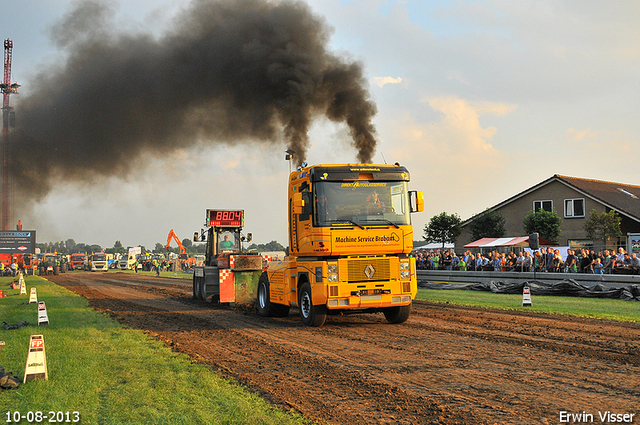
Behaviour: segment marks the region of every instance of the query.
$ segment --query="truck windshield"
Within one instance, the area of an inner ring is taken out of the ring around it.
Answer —
[[[409,203],[407,182],[401,181],[382,182],[378,181],[352,181],[348,182],[316,182],[313,187],[314,201],[314,226],[330,226],[338,224],[354,224],[358,226],[385,225],[397,226],[410,224]]]
[[[221,228],[216,230],[217,234],[218,248],[217,252],[220,253],[224,251],[232,250],[239,251],[240,249],[240,234],[237,230]]]

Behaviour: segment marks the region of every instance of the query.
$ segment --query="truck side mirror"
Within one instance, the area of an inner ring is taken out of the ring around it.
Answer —
[[[424,199],[423,192],[421,191],[411,191],[409,192],[410,200],[410,212],[420,212],[424,211]]]
[[[293,214],[301,216],[300,219],[301,221],[308,220],[311,213],[311,208],[312,204],[311,197],[311,192],[307,191],[302,192],[297,192],[293,194],[292,202],[293,204]]]
[[[304,201],[301,192],[295,192],[293,195],[292,201],[293,205],[293,214],[302,214],[304,205]]]

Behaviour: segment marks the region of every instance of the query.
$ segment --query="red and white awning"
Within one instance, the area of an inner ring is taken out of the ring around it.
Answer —
[[[529,236],[522,236],[520,237],[494,238],[483,238],[465,245],[464,244],[464,248],[481,248],[504,247],[508,247],[517,246],[524,247],[528,246]],[[552,243],[543,239],[539,239],[539,246],[557,245],[556,243]]]

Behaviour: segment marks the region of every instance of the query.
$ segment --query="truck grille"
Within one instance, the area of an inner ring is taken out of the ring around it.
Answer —
[[[390,260],[387,258],[367,258],[363,259],[348,259],[348,282],[354,282],[387,281],[390,279]]]

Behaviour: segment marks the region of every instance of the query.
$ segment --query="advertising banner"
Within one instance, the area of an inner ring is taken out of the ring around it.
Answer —
[[[5,230],[0,232],[0,254],[35,254],[36,236],[36,230],[21,230],[13,231]]]
[[[627,252],[631,257],[631,254],[636,253],[637,256],[640,256],[640,233],[627,233],[627,237],[628,243]]]
[[[382,229],[376,230],[370,229],[368,232],[361,235],[356,234],[342,235],[335,233],[332,234],[332,243],[333,253],[350,252],[384,253],[395,252],[403,252],[404,244],[404,235],[401,229]]]

